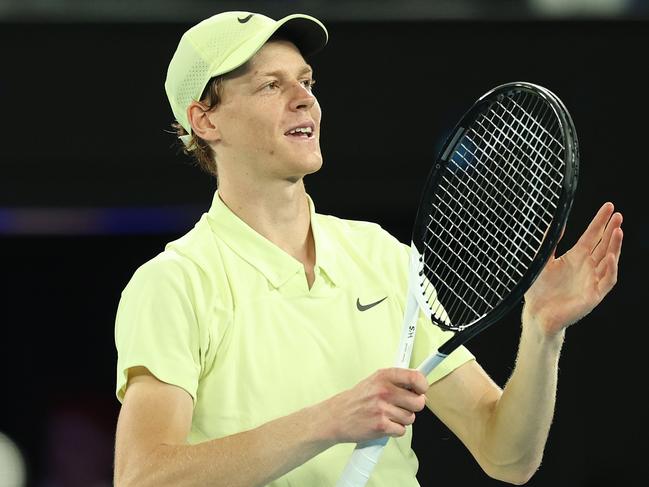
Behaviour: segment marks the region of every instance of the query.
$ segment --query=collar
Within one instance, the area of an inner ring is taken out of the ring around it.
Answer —
[[[297,273],[304,273],[303,264],[257,232],[230,210],[221,199],[217,190],[213,198],[212,205],[208,213],[208,220],[213,233],[233,251],[263,274],[275,288],[279,288]],[[336,259],[333,243],[325,228],[318,224],[319,216],[316,212],[312,199],[307,195],[310,212],[310,223],[315,243],[316,259],[315,270],[317,279],[322,275],[322,270],[327,277],[335,286],[336,282]]]

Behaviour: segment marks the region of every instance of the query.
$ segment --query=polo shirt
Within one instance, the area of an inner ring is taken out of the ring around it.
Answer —
[[[161,381],[183,388],[193,399],[194,410],[188,443],[193,444],[248,430],[324,400],[351,387],[381,368],[393,366],[401,331],[407,287],[409,248],[374,223],[345,220],[316,213],[312,200],[308,196],[316,254],[313,285],[309,289],[303,264],[253,230],[225,205],[216,192],[209,212],[183,237],[166,245],[165,250],[136,270],[123,292],[116,317],[115,336],[118,353],[117,374],[117,398],[123,400],[129,367],[144,366]],[[389,441],[367,486],[374,487],[417,486],[416,474],[419,463],[411,447],[412,430],[409,426],[403,437]],[[274,487],[335,485],[355,445],[339,443],[269,485]],[[421,314],[411,364],[414,368],[431,352],[452,335],[434,326]],[[474,357],[461,346],[427,377],[432,383]]]

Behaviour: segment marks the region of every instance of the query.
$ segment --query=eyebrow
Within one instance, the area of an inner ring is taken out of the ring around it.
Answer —
[[[277,77],[281,77],[286,71],[281,69],[279,70],[270,71],[268,72],[254,73],[253,77],[269,77],[273,76]],[[313,70],[310,65],[306,64],[298,71],[298,77],[306,74],[312,74]]]

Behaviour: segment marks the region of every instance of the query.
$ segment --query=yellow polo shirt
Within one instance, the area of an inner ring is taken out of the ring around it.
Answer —
[[[189,443],[194,444],[247,430],[321,401],[351,387],[380,368],[393,366],[400,335],[407,284],[409,246],[402,244],[376,224],[344,220],[316,213],[310,198],[311,222],[316,248],[315,281],[309,290],[302,264],[249,227],[226,207],[216,192],[212,206],[189,233],[166,246],[163,252],[139,268],[123,291],[117,314],[115,334],[118,353],[117,376],[117,397],[122,401],[129,367],[146,366],[159,380],[184,388],[195,400]],[[269,485],[273,487],[334,486],[355,445],[341,444],[328,449]],[[411,448],[412,430],[403,437],[389,441],[367,486],[371,487],[416,486],[417,459]],[[451,335],[432,325],[423,315],[419,323],[411,366],[415,367]],[[433,371],[428,379],[433,382],[474,357],[462,346]],[[385,297],[380,303],[360,311]]]

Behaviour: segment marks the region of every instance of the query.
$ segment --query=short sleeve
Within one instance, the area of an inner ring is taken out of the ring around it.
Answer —
[[[129,367],[144,366],[160,381],[178,386],[187,391],[195,401],[201,368],[200,361],[200,333],[192,291],[191,281],[179,258],[168,257],[164,253],[139,267],[122,293],[117,312],[115,327],[115,339],[118,357],[116,390],[117,398],[122,401],[125,393]]]

